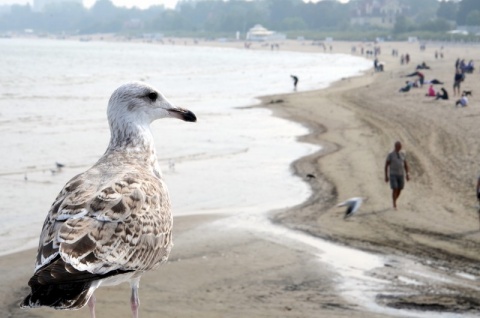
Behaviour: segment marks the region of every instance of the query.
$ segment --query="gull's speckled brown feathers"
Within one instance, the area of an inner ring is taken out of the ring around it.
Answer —
[[[171,236],[172,220],[168,195],[162,180],[134,163],[131,158],[128,162],[117,161],[117,166],[127,169],[111,175],[111,179],[101,182],[100,177],[106,169],[112,174],[108,166],[100,162],[88,171],[74,178],[67,184],[53,204],[43,229],[36,266],[39,270],[45,262],[60,253],[63,259],[78,269],[103,274],[111,270],[149,270],[167,257],[171,247]]]
[[[164,117],[175,117],[188,121],[196,121],[193,113],[173,106],[159,93],[151,87],[142,83],[130,83],[122,86],[114,92],[109,102],[108,115],[112,138],[106,152],[93,167],[71,179],[61,191],[53,203],[44,223],[40,239],[34,275],[29,282],[32,292],[22,303],[22,307],[50,306],[59,309],[75,309],[84,306],[97,287],[108,282],[119,283],[126,280],[136,279],[145,271],[153,269],[167,260],[172,246],[172,218],[168,193],[159,169],[149,125],[153,120]]]

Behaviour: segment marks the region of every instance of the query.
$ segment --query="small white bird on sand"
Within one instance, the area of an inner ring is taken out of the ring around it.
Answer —
[[[367,198],[359,197],[353,197],[337,205],[339,207],[346,206],[347,208],[344,218],[346,218],[352,215],[358,211],[363,202],[368,200]]]
[[[21,303],[22,308],[46,306],[58,309],[78,309],[89,303],[91,316],[95,318],[95,298],[93,294],[98,287],[116,285],[123,282],[131,282],[131,308],[133,318],[138,317],[139,302],[138,291],[140,277],[144,272],[155,269],[168,258],[172,245],[172,218],[168,193],[161,174],[155,151],[154,139],[150,129],[150,123],[161,118],[171,117],[194,123],[197,119],[192,112],[172,105],[155,89],[143,83],[136,82],[123,85],[114,91],[109,101],[107,113],[111,134],[111,138],[107,150],[94,166],[70,180],[61,191],[52,205],[44,223],[39,242],[34,274],[28,282],[32,292]]]

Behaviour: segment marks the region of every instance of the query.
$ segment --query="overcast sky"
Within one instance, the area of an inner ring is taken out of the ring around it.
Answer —
[[[110,0],[117,6],[125,6],[130,7],[135,6],[143,9],[153,5],[157,5],[162,4],[169,8],[174,8],[178,0]],[[26,4],[28,3],[33,4],[33,0],[0,0],[0,5],[7,4]],[[95,0],[82,0],[85,6],[89,7],[95,3]],[[306,2],[316,2],[322,0],[303,0]],[[340,2],[348,2],[348,0],[343,0]]]

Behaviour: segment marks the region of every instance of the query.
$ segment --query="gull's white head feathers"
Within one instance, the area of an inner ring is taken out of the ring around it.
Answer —
[[[147,125],[156,119],[171,117],[193,122],[196,121],[195,115],[189,111],[175,106],[168,101],[159,91],[145,83],[139,82],[131,82],[122,85],[114,91],[109,101],[107,112],[108,118],[110,123],[117,121],[128,122],[143,125]]]
[[[153,148],[153,139],[150,132],[150,123],[158,119],[171,117],[191,122],[196,122],[196,117],[191,111],[177,107],[172,104],[156,89],[142,82],[132,82],[122,85],[114,91],[110,98],[107,110],[107,114],[111,132],[111,139],[109,149],[134,148],[142,149]]]

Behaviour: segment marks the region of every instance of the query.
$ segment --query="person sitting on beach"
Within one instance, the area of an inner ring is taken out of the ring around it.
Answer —
[[[383,62],[379,62],[376,70],[379,72],[383,72],[384,71],[385,63]]]
[[[427,93],[426,96],[432,97],[436,97],[436,93],[434,87],[433,89],[433,85],[430,85]]]
[[[458,100],[456,102],[455,107],[459,107],[457,106],[461,105],[459,106],[464,107],[468,106],[468,99],[465,94],[462,94],[462,97]]]
[[[416,69],[418,70],[419,69],[430,69],[430,67],[425,64],[427,63],[423,62],[422,63],[422,64],[417,65]]]
[[[374,61],[374,70],[377,72],[383,72],[384,70],[384,64],[383,62],[379,62],[378,58],[375,58]]]
[[[421,86],[423,86],[424,82],[424,74],[418,71],[415,72],[407,75],[405,76],[407,77],[418,76],[419,78],[420,87]]]
[[[462,70],[465,73],[473,73],[475,68],[474,67],[474,61],[472,60],[470,60],[467,65],[464,66]]]
[[[436,96],[436,100],[440,99],[447,100],[449,99],[448,93],[447,93],[446,89],[442,87],[441,90],[441,94],[439,91]]]
[[[400,88],[399,92],[408,92],[413,85],[415,83],[408,81],[406,81],[406,86],[405,86],[401,88]]]

